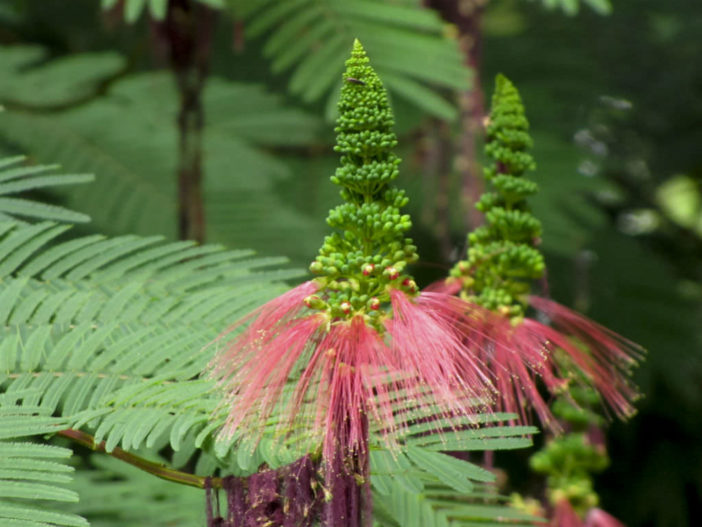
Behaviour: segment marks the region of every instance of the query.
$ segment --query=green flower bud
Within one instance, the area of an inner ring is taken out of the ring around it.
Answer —
[[[407,263],[417,260],[416,248],[405,234],[411,227],[410,217],[399,210],[409,202],[404,192],[391,186],[391,182],[398,177],[400,160],[391,150],[398,142],[392,128],[394,121],[387,94],[361,45],[356,41],[344,75],[339,105],[339,117],[336,124],[337,143],[334,150],[340,153],[340,165],[330,180],[341,187],[340,195],[344,202],[329,212],[326,223],[336,231],[326,237],[315,261],[310,266],[311,272],[331,279],[319,294],[328,304],[327,308],[334,317],[347,318],[355,316],[357,311],[366,311],[365,315],[378,312],[382,306],[390,301],[387,286],[399,277]],[[345,295],[352,291],[351,302]],[[385,270],[378,274],[377,269]]]
[[[532,281],[541,278],[544,272],[543,257],[535,248],[540,240],[541,226],[538,220],[530,213],[526,199],[537,191],[537,185],[523,176],[536,166],[528,151],[532,143],[528,130],[529,126],[518,91],[504,76],[498,74],[490,116],[487,121],[485,154],[490,161],[485,168],[484,175],[493,188],[481,197],[476,207],[485,214],[486,224],[477,228],[468,235],[469,247],[467,259],[458,263],[451,272],[451,276],[466,277],[469,273],[474,280],[463,279],[463,296],[472,298],[476,303],[497,311],[506,317],[522,317],[526,304],[526,299]]]

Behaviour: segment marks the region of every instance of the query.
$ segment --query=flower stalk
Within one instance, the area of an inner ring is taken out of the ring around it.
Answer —
[[[129,464],[139,469],[162,479],[176,483],[203,489],[208,485],[212,488],[221,488],[222,484],[222,478],[200,476],[176,470],[159,463],[150,461],[117,447],[108,452],[105,447],[105,442],[96,443],[94,437],[89,434],[78,430],[70,429],[58,431],[57,435],[68,439],[95,452],[102,453],[106,453],[113,457]]]

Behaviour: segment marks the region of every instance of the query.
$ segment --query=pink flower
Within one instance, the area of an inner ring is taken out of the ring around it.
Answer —
[[[553,516],[551,520],[550,527],[626,527],[611,515],[599,508],[591,508],[587,513],[584,521],[582,521],[567,498],[562,498],[555,506],[553,510]]]
[[[550,527],[584,527],[582,521],[575,511],[567,498],[562,498],[555,506],[553,512],[553,516],[551,520]]]
[[[610,330],[553,301],[531,295],[527,301],[536,314],[535,318],[512,319],[474,305],[470,306],[471,320],[478,326],[466,329],[466,337],[477,354],[475,359],[487,366],[493,377],[498,394],[497,409],[521,415],[522,420],[527,420],[529,411],[533,410],[543,424],[557,430],[559,425],[539,389],[542,384],[550,394],[558,394],[570,383],[584,380],[598,391],[607,405],[618,417],[629,417],[635,412],[631,402],[637,398],[637,391],[628,381],[629,370],[644,353],[641,347]],[[452,294],[457,294],[461,287],[457,280],[431,285],[431,290]]]
[[[522,335],[541,343],[548,352],[552,353],[556,350],[562,350],[567,357],[567,361],[573,364],[589,381],[619,418],[630,417],[635,412],[631,402],[637,398],[638,392],[629,382],[629,371],[644,354],[642,347],[576,312],[548,299],[530,295],[529,304],[538,313],[547,317],[549,326],[527,317],[522,323]],[[554,372],[560,368],[555,362],[551,368]]]
[[[585,521],[584,527],[625,527],[624,525],[611,515],[599,508],[593,508],[588,511]]]
[[[441,293],[423,293],[413,298],[398,289],[389,288],[390,306],[373,324],[366,314],[359,313],[347,319],[332,319],[327,312],[308,308],[305,301],[318,291],[317,283],[310,280],[262,306],[229,332],[248,322],[248,327],[228,342],[211,363],[212,375],[219,379],[227,394],[228,414],[223,433],[230,436],[243,432],[250,434],[260,430],[273,415],[283,415],[279,423],[288,430],[301,430],[322,441],[323,458],[330,460],[338,456],[338,452],[362,452],[366,449],[368,422],[372,420],[389,445],[394,445],[398,433],[417,412],[428,411],[435,417],[470,416],[476,412],[476,400],[492,395],[493,389],[490,378],[478,356],[466,346],[466,331],[476,326],[469,305],[458,298]],[[437,429],[445,427],[437,419]],[[473,338],[488,338],[476,333]]]

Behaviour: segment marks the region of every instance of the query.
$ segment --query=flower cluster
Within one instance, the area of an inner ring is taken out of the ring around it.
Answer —
[[[434,286],[434,290],[457,294],[469,303],[487,308],[496,315],[483,317],[472,335],[483,335],[484,341],[476,348],[479,360],[490,368],[495,379],[501,409],[519,414],[526,419],[530,410],[535,411],[544,425],[556,430],[559,426],[538,388],[542,385],[552,394],[564,393],[569,384],[580,382],[593,386],[618,416],[627,417],[633,413],[632,401],[638,396],[628,381],[629,371],[643,351],[639,346],[556,302],[530,294],[532,281],[543,278],[545,270],[543,257],[538,249],[541,235],[541,223],[530,213],[527,198],[539,189],[535,183],[525,178],[525,174],[536,167],[528,151],[532,144],[522,101],[514,85],[503,76],[498,75],[486,132],[486,155],[491,161],[485,169],[485,177],[494,189],[483,196],[476,207],[485,213],[486,224],[468,235],[469,247],[466,260],[458,262],[445,282]],[[530,308],[536,316],[525,316]]]
[[[332,230],[309,269],[317,276],[264,305],[231,330],[232,337],[211,362],[211,372],[227,393],[228,417],[222,434],[251,436],[275,418],[281,438],[300,433],[320,445],[321,467],[329,497],[321,514],[322,525],[370,526],[369,462],[368,443],[371,425],[391,448],[405,424],[419,413],[439,432],[487,407],[523,414],[533,407],[544,422],[556,426],[548,406],[539,392],[538,378],[551,393],[560,393],[577,378],[595,387],[618,414],[629,415],[634,392],[626,381],[626,372],[638,350],[634,344],[552,301],[529,295],[531,282],[544,274],[543,258],[536,248],[542,227],[529,211],[525,200],[537,187],[521,176],[534,165],[529,153],[528,125],[516,88],[499,76],[488,133],[487,152],[496,162],[485,171],[495,190],[479,201],[488,223],[471,234],[468,260],[458,263],[450,279],[428,291],[420,291],[406,268],[417,259],[416,248],[407,236],[412,221],[401,210],[408,200],[403,191],[393,187],[400,161],[391,149],[397,144],[388,97],[360,43],[356,41],[344,75],[336,132],[340,166],[330,180],[340,186],[343,203],[329,212],[327,222]],[[525,315],[528,306],[548,317],[549,326]]]
[[[214,376],[220,379],[228,394],[229,414],[223,433],[230,435],[264,425],[271,415],[282,416],[287,431],[301,430],[320,441],[326,484],[332,497],[323,514],[324,525],[355,525],[370,521],[368,512],[360,514],[355,482],[368,489],[368,438],[370,421],[391,446],[411,411],[423,410],[436,418],[437,430],[447,427],[440,417],[473,416],[478,402],[492,396],[493,386],[478,357],[466,344],[480,336],[470,336],[483,309],[470,306],[457,297],[438,292],[420,292],[405,267],[417,259],[416,248],[406,234],[411,225],[409,217],[399,211],[408,201],[403,191],[390,185],[397,178],[399,160],[392,151],[397,141],[392,129],[393,119],[387,96],[360,43],[356,41],[345,72],[339,107],[336,150],[341,154],[341,165],[331,180],[341,187],[342,204],[330,211],[327,222],[335,230],[326,239],[310,269],[318,278],[302,284],[258,309],[245,322],[249,325],[216,356],[211,367]]]
[[[568,433],[549,438],[544,446],[530,458],[531,469],[546,476],[546,494],[551,506],[552,527],[568,526],[577,527],[599,525],[606,527],[620,527],[620,524],[605,512],[597,508],[599,498],[594,488],[593,474],[602,471],[610,464],[601,427],[604,419],[590,409],[600,400],[600,395],[590,387],[582,387],[572,386],[568,392],[558,397],[552,405],[553,413],[566,428]],[[585,517],[585,524],[580,520]]]

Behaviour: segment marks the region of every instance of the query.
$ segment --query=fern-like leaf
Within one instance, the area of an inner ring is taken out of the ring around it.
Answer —
[[[161,20],[165,17],[168,6],[168,0],[125,0],[123,8],[123,12],[125,21],[130,24],[136,22],[142,15],[147,10],[149,15],[157,20]],[[194,0],[212,8],[220,9],[226,6],[225,0]],[[112,9],[118,5],[118,0],[101,0],[101,7],[105,10]]]
[[[22,111],[20,107],[12,107],[0,120],[0,135],[37,158],[56,159],[69,171],[98,173],[96,183],[61,194],[68,206],[89,213],[97,231],[112,234],[129,232],[144,235],[161,234],[171,239],[176,237],[176,168],[177,130],[173,125],[178,105],[177,92],[170,76],[163,73],[134,76],[113,84],[107,95],[84,105],[49,114]],[[298,210],[278,196],[276,189],[292,175],[286,164],[266,152],[265,148],[315,144],[320,125],[318,120],[300,111],[284,107],[278,99],[256,86],[213,79],[209,80],[203,99],[208,125],[203,141],[204,196],[208,239],[232,246],[244,247],[284,254],[301,259],[314,251],[314,247],[300,244],[299,231],[314,231],[315,223],[306,212]],[[13,78],[24,74],[9,68]],[[5,59],[6,51],[0,51],[0,65]]]
[[[282,263],[279,258],[250,259],[251,251],[228,251],[216,246],[199,247],[187,242],[164,244],[157,238],[124,237],[112,239],[92,236],[47,245],[66,228],[53,224],[20,225],[0,224],[0,247],[9,249],[0,254],[0,323],[3,327],[0,341],[0,391],[9,394],[22,390],[35,390],[24,402],[67,417],[91,409],[112,408],[113,393],[130,385],[139,391],[151,387],[182,386],[173,382],[196,378],[209,359],[208,350],[202,350],[221,330],[282,289],[278,281],[298,275],[298,271],[267,271],[258,268]],[[165,398],[167,426],[159,425],[178,449],[193,426],[202,424],[215,407],[209,405],[186,428],[172,419],[170,400]],[[124,447],[138,447],[151,430],[126,428],[121,420],[122,435],[106,437],[110,447],[123,440]],[[181,395],[188,400],[203,393],[192,394],[185,382]],[[177,425],[181,431],[171,433],[171,428]],[[196,440],[189,436],[187,448]]]
[[[494,487],[489,485],[480,485],[467,492],[459,492],[444,484],[426,482],[420,492],[414,492],[406,488],[402,483],[391,478],[388,482],[387,492],[379,493],[374,485],[374,506],[380,514],[376,514],[376,521],[383,527],[395,527],[399,525],[403,527],[500,527],[504,526],[519,527],[542,525],[540,520],[509,507],[506,503],[506,499],[497,494]]]
[[[93,176],[86,174],[54,175],[45,174],[58,169],[57,165],[26,165],[24,156],[18,156],[0,159],[0,221],[21,218],[33,218],[72,222],[84,222],[89,221],[89,216],[61,207],[23,198],[14,197],[19,193],[93,181]]]
[[[608,0],[542,0],[542,4],[549,9],[556,9],[560,8],[564,13],[571,16],[576,15],[579,11],[581,3],[588,5],[594,11],[601,15],[609,15],[612,11],[612,3]]]
[[[87,527],[88,523],[83,517],[58,510],[57,503],[78,502],[78,494],[66,487],[72,480],[73,468],[65,463],[73,452],[68,449],[31,442],[26,437],[55,432],[66,426],[67,420],[50,416],[39,408],[33,408],[29,405],[17,404],[29,391],[0,395],[0,421],[2,425],[0,432],[0,525],[12,527]]]
[[[120,55],[112,52],[78,54],[60,58],[47,62],[48,51],[38,46],[0,46],[0,102],[10,108],[18,106],[35,109],[51,107],[63,107],[85,99],[95,94],[100,84],[106,80],[115,76],[124,69],[126,62]]]
[[[70,488],[80,495],[80,502],[63,506],[64,511],[80,515],[88,519],[92,527],[123,527],[127,525],[145,525],[161,527],[197,527],[205,524],[205,507],[204,494],[202,490],[176,484],[161,480],[110,457],[95,455],[89,458],[90,466],[81,468],[76,474]]]
[[[268,34],[263,50],[265,55],[270,58],[273,71],[280,72],[291,69],[290,91],[309,103],[327,95],[336,100],[344,62],[354,38],[359,38],[373,60],[374,67],[392,94],[406,99],[414,105],[443,119],[454,119],[457,113],[455,107],[439,95],[441,89],[465,90],[469,85],[469,72],[464,65],[456,42],[446,37],[444,25],[436,14],[422,7],[420,2],[396,2],[373,0],[289,0],[285,2],[262,0],[249,15],[247,31],[252,38]]]

